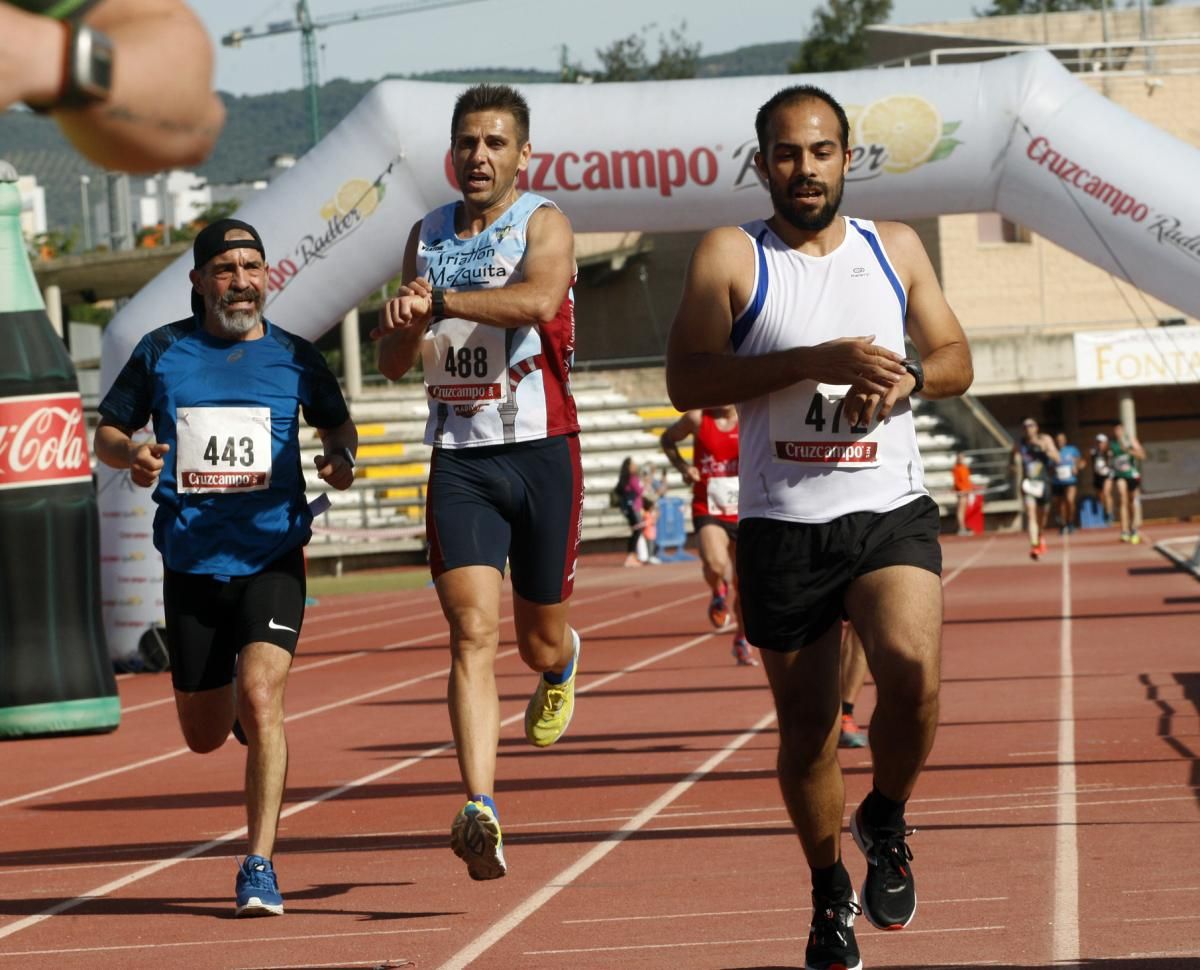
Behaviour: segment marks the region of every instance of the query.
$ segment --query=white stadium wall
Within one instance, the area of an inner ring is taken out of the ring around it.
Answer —
[[[842,211],[872,219],[908,219],[958,212],[997,211],[1191,315],[1200,317],[1200,195],[1194,188],[1200,151],[1132,115],[1071,76],[1046,52],[1032,52],[986,63],[817,75],[591,85],[535,85],[522,89],[531,106],[533,154],[525,187],[557,201],[579,232],[614,230],[683,231],[748,221],[769,212],[768,200],[752,166],[755,111],[783,86],[810,81],[823,87],[847,106],[857,146]],[[450,115],[461,85],[392,81],[381,83],[315,148],[237,213],[262,233],[271,272],[266,315],[311,340],[332,327],[365,296],[398,273],[409,228],[428,210],[458,196],[447,167]],[[100,485],[107,635],[114,658],[134,653],[139,633],[161,620],[161,563],[149,536],[153,507],[147,491],[130,487],[126,475],[102,467]],[[189,313],[189,253],[145,286],[104,331],[101,390],[106,391],[143,333]]]

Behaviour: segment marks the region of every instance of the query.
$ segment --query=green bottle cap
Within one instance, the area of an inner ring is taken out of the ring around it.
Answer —
[[[17,185],[18,174],[10,163],[0,160],[0,313],[44,309],[44,303],[31,266],[20,225],[21,200]]]

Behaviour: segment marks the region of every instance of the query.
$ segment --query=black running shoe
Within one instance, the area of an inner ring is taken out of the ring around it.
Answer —
[[[813,896],[813,914],[805,957],[805,970],[863,970],[853,928],[855,919],[862,911],[852,890],[849,899],[838,901]]]
[[[910,866],[912,855],[906,841],[907,832],[902,824],[898,831],[869,828],[864,821],[863,808],[861,803],[850,820],[850,829],[855,842],[866,857],[868,867],[861,894],[862,912],[875,927],[885,930],[901,930],[911,922],[915,914],[917,903],[914,878]]]

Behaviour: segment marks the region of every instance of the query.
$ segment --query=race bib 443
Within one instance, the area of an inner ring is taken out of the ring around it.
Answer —
[[[246,407],[179,408],[177,415],[177,485],[180,493],[243,492],[269,488],[271,476],[271,417],[269,408]]]

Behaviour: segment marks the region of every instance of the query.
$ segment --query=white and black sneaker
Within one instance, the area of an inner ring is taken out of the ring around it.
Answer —
[[[913,855],[905,840],[910,833],[901,821],[899,829],[871,828],[865,821],[863,807],[861,803],[850,819],[850,831],[857,845],[866,858],[868,865],[867,873],[862,886],[862,911],[872,925],[882,930],[899,930],[909,925],[915,915],[917,904],[915,882],[910,864]]]
[[[849,898],[840,900],[824,898],[813,895],[813,916],[805,956],[805,970],[862,970],[862,963],[853,928],[856,917],[862,912],[855,895],[851,889]]]

